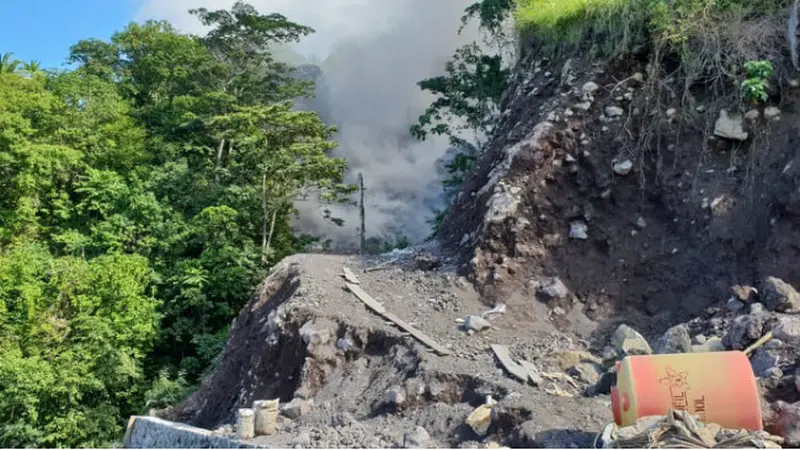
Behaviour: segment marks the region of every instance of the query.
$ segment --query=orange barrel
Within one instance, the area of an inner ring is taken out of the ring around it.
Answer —
[[[612,407],[616,424],[623,426],[633,425],[640,417],[666,414],[669,409],[686,410],[707,423],[716,423],[726,428],[735,429],[759,430],[763,429],[761,406],[756,379],[748,357],[741,351],[630,356],[617,363],[617,385],[611,388]]]

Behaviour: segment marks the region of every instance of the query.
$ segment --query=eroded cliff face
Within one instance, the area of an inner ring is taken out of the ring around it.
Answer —
[[[799,94],[794,80],[781,79],[781,105],[764,105],[737,117],[749,135],[746,141],[722,137],[716,127],[729,99],[717,99],[708,92],[696,91],[690,102],[654,93],[654,85],[680,88],[674,80],[658,78],[656,71],[633,59],[612,67],[578,57],[554,62],[531,55],[519,63],[513,85],[502,104],[503,116],[478,166],[464,186],[439,238],[469,261],[465,270],[489,300],[499,301],[518,290],[534,296],[544,278],[559,277],[574,294],[572,305],[595,317],[623,311],[642,311],[646,317],[683,319],[694,315],[728,297],[730,286],[741,284],[758,286],[766,276],[772,275],[800,284],[800,270],[796,264],[798,229],[798,115],[794,112]]]

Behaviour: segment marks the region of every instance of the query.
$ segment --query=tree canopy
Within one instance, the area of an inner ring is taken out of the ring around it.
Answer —
[[[276,14],[263,14],[238,1],[231,10],[191,12],[212,29],[204,38],[180,33],[167,22],[132,23],[106,41],[91,39],[73,44],[69,59],[77,67],[72,71],[43,72],[37,62],[22,63],[5,53],[0,61],[0,258],[0,426],[0,447],[108,446],[120,439],[126,416],[175,400],[200,379],[224,345],[229,324],[272,264],[312,242],[312,237],[298,236],[291,227],[294,199],[308,188],[321,189],[332,201],[353,189],[342,182],[346,162],[331,156],[333,128],[322,122],[316,113],[294,110],[292,100],[311,91],[308,83],[292,79],[292,68],[275,60],[268,48],[293,42],[314,31]]]

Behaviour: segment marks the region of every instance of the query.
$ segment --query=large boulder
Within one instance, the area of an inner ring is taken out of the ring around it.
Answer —
[[[666,331],[656,342],[654,346],[654,353],[659,354],[684,353],[692,352],[692,344],[688,329],[685,325],[677,325]]]
[[[783,312],[788,311],[800,311],[800,295],[791,285],[780,279],[775,277],[768,277],[764,283],[762,297],[762,302],[767,309],[770,310]]]
[[[743,141],[748,138],[748,133],[743,130],[743,120],[741,116],[735,115],[729,115],[727,110],[722,109],[715,124],[714,131],[715,136],[722,138]]]
[[[613,343],[618,353],[623,356],[628,355],[641,355],[652,354],[652,350],[646,339],[638,332],[627,325],[623,324],[618,327],[613,336]]]

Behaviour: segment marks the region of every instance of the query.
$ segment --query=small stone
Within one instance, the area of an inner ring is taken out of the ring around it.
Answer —
[[[691,338],[689,334],[688,329],[685,325],[677,325],[667,330],[662,337],[658,339],[654,346],[654,353],[661,354],[688,353],[692,351]]]
[[[756,314],[760,314],[764,312],[765,310],[762,303],[752,303],[750,306],[749,314],[753,315]]]
[[[677,110],[674,108],[669,108],[666,112],[666,116],[668,119],[673,120],[676,118],[677,118]]]
[[[645,79],[643,73],[639,72],[637,72],[633,74],[632,78],[636,81],[640,83],[643,83]]]
[[[754,353],[751,359],[751,365],[756,376],[760,378],[767,376],[767,372],[771,369],[777,367],[779,362],[779,356],[771,351],[761,348]]]
[[[749,134],[743,131],[743,119],[737,115],[729,116],[727,110],[722,109],[714,127],[714,135],[718,137],[742,141],[746,140]]]
[[[595,83],[591,81],[589,81],[583,85],[581,90],[584,95],[590,95],[592,94],[599,89],[599,86]]]
[[[793,404],[788,404],[779,400],[776,406],[779,413],[777,422],[778,434],[785,439],[784,447],[790,448],[793,447],[800,447],[800,401]]]
[[[291,401],[281,406],[281,413],[285,416],[293,420],[295,420],[304,415],[308,414],[311,410],[314,404],[313,399],[306,400],[299,398],[295,398]]]
[[[329,341],[330,337],[329,333],[325,330],[319,330],[317,329],[313,320],[309,320],[300,328],[299,332],[304,341],[308,346],[326,344]]]
[[[344,352],[347,352],[353,345],[352,341],[350,339],[346,338],[342,338],[338,339],[336,344],[336,348]]]
[[[624,114],[624,110],[620,107],[616,106],[606,106],[605,111],[606,115],[610,118],[614,118],[622,116]]]
[[[403,440],[403,444],[404,448],[429,448],[431,445],[431,438],[429,434],[426,429],[421,426],[417,426],[413,431],[405,433]]]
[[[619,354],[628,355],[641,355],[652,354],[652,349],[642,335],[632,328],[624,324],[623,324],[618,327],[613,336],[613,343]]]
[[[640,216],[640,217],[637,218],[636,222],[636,226],[641,229],[643,229],[645,228],[647,224],[645,220],[645,219]]]
[[[746,303],[749,303],[753,301],[757,295],[757,290],[751,286],[741,285],[736,285],[731,288],[732,294],[739,300]]]
[[[727,332],[723,338],[723,343],[727,349],[742,350],[746,348],[764,335],[766,331],[767,319],[767,314],[751,314],[737,317],[731,324]]]
[[[789,82],[790,87],[795,88],[796,88],[800,87],[800,80],[798,79],[790,79]]]
[[[587,101],[579,103],[573,105],[574,108],[579,110],[586,111],[590,110],[592,105],[590,101]]]
[[[703,105],[699,105],[694,109],[699,113],[704,113],[706,111],[706,107]]]
[[[542,296],[547,299],[560,299],[566,297],[569,293],[569,291],[565,284],[557,277],[551,279],[540,288],[539,293]]]
[[[579,221],[575,221],[570,223],[569,237],[573,239],[584,240],[588,239],[588,226],[583,222]]]
[[[613,171],[618,175],[623,176],[628,175],[631,171],[633,167],[633,162],[627,159],[622,161],[618,162],[613,165]]]
[[[774,337],[782,341],[791,346],[800,346],[800,317],[792,316],[782,316],[778,318],[778,322],[774,328],[773,333]]]
[[[535,448],[537,442],[536,437],[537,423],[531,419],[519,425],[515,431],[515,442],[522,448]]]
[[[760,112],[756,109],[749,109],[745,114],[745,118],[750,121],[754,121],[758,119],[760,116]]]
[[[784,312],[800,310],[800,295],[791,285],[776,277],[768,277],[764,283],[763,290],[762,301],[766,309],[775,311]]]
[[[593,385],[597,384],[599,382],[602,371],[598,365],[594,363],[583,362],[577,364],[573,367],[572,371],[578,379],[588,384]]]
[[[399,407],[404,405],[406,401],[406,391],[401,387],[397,386],[393,386],[385,391],[383,397],[383,404],[390,405],[395,407]]]
[[[706,336],[702,334],[699,334],[695,336],[694,341],[695,344],[701,345],[707,342],[707,340],[708,340]]]
[[[764,113],[764,117],[768,120],[779,119],[781,113],[780,109],[774,106],[770,106],[765,108]]]
[[[730,298],[727,303],[726,307],[728,311],[733,312],[739,311],[745,307],[745,304],[739,300],[735,298]]]
[[[476,332],[482,331],[486,329],[491,328],[491,324],[485,319],[479,316],[472,315],[465,318],[464,327],[466,330],[470,330]]]
[[[294,447],[303,448],[309,448],[312,443],[311,435],[307,432],[301,432],[293,439],[292,444]]]
[[[711,337],[704,343],[692,346],[692,352],[695,353],[720,352],[727,350],[721,338],[717,337]]]

